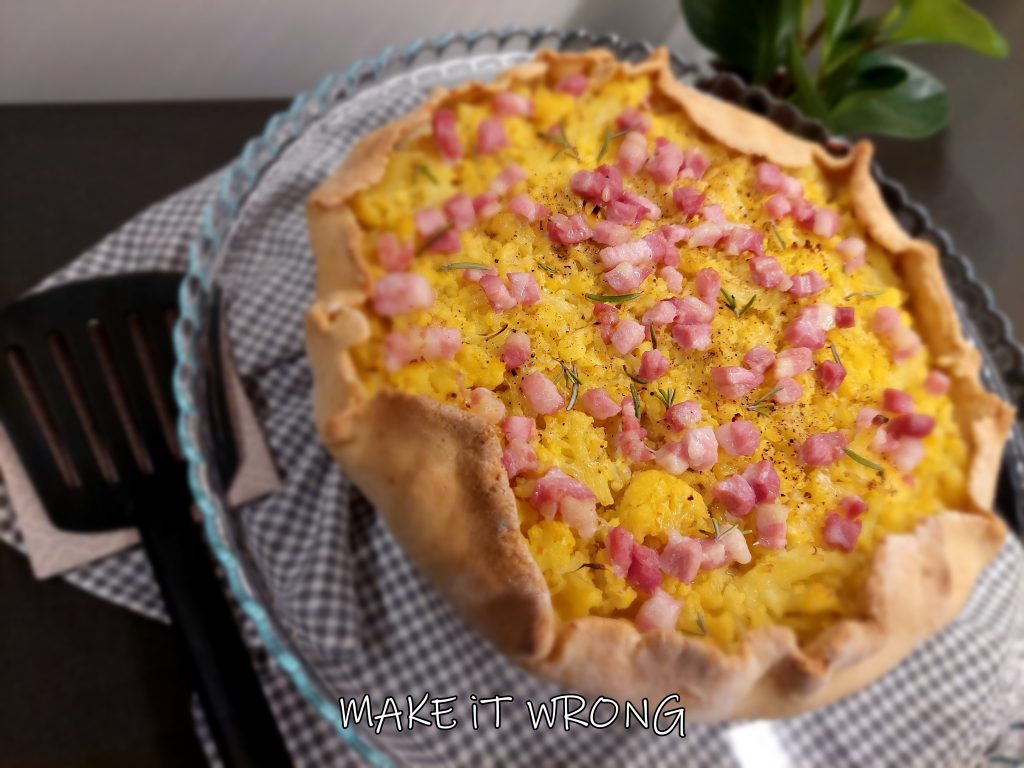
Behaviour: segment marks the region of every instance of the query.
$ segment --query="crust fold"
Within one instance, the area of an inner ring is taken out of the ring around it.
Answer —
[[[678,693],[694,720],[789,716],[821,706],[872,682],[959,613],[979,573],[998,554],[1006,528],[990,511],[1004,443],[1014,420],[1014,410],[981,387],[979,352],[964,338],[933,246],[907,237],[886,206],[870,172],[872,147],[860,142],[844,157],[831,156],[817,144],[792,136],[766,120],[676,82],[663,49],[641,64],[623,64],[603,50],[573,54],[546,52],[488,84],[471,83],[449,91],[437,91],[418,110],[362,139],[342,166],[314,192],[309,201],[309,227],[317,264],[316,301],[307,318],[307,342],[315,380],[315,418],[322,438],[336,460],[373,503],[412,560],[472,625],[517,662],[568,687],[635,699]],[[361,309],[370,288],[369,270],[361,257],[361,233],[347,201],[381,179],[394,147],[427,125],[437,105],[544,79],[551,84],[573,72],[586,72],[595,83],[640,73],[652,74],[656,94],[678,105],[710,137],[739,152],[766,158],[788,168],[814,163],[850,187],[853,214],[877,243],[890,252],[906,284],[915,316],[929,318],[918,327],[940,367],[951,376],[959,424],[973,454],[968,475],[969,510],[949,510],[923,521],[911,533],[889,536],[876,550],[867,584],[866,618],[840,621],[802,649],[790,629],[778,626],[754,631],[734,655],[678,632],[640,633],[627,621],[590,616],[558,626],[548,589],[520,531],[515,500],[500,463],[501,447],[493,429],[467,411],[386,388],[369,398],[347,351],[368,337],[370,329]]]

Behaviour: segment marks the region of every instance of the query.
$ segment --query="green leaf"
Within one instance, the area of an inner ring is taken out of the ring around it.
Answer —
[[[828,111],[826,106],[815,84],[806,68],[799,42],[795,38],[791,44],[789,60],[789,71],[796,89],[795,103],[807,114],[813,117],[824,118]]]
[[[848,27],[834,43],[829,50],[827,56],[823,57],[821,72],[821,77],[828,77],[848,66],[866,51],[873,44],[885,21],[882,16],[870,16]]]
[[[791,41],[800,37],[803,6],[803,0],[681,0],[680,4],[690,30],[703,45],[758,84],[766,83],[777,69],[786,63]]]
[[[943,84],[926,71],[898,57],[885,56],[886,66],[900,66],[907,75],[899,84],[889,88],[857,90],[843,97],[827,116],[828,127],[840,133],[865,133],[884,134],[904,138],[923,138],[933,134],[945,126],[949,119],[950,107],[947,92]]]
[[[885,35],[885,41],[892,43],[944,43],[960,45],[986,56],[1004,58],[1008,56],[1009,46],[1006,40],[985,17],[962,0],[900,0],[897,13]]]
[[[840,39],[846,29],[857,15],[860,7],[860,0],[824,0],[824,51],[823,56],[827,58],[832,45]]]
[[[844,86],[844,95],[856,91],[866,90],[873,91],[880,91],[892,89],[907,80],[909,73],[902,60],[890,55],[871,50],[854,61],[852,73],[847,80]]]

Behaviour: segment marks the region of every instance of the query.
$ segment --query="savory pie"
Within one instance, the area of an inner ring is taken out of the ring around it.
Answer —
[[[629,698],[679,693],[692,718],[783,716],[819,706],[871,682],[957,614],[979,573],[1000,549],[1006,529],[989,508],[1013,410],[979,385],[980,356],[962,334],[934,249],[900,230],[870,175],[872,147],[862,142],[840,157],[674,80],[665,50],[634,66],[599,50],[583,54],[545,53],[491,82],[435,92],[422,107],[366,137],[309,199],[309,224],[318,282],[307,325],[318,429],[330,452],[376,507],[412,559],[488,639],[519,663],[566,686]]]

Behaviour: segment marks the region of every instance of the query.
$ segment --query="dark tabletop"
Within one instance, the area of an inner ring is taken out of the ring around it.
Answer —
[[[168,628],[86,595],[59,580],[35,582],[23,557],[0,545],[0,765],[196,765],[204,763],[191,727],[187,679]],[[0,108],[0,303],[6,302],[86,248],[141,209],[229,161],[284,101]],[[1018,329],[1024,328],[1024,259],[1020,250],[1024,240],[1024,177],[1020,141],[1024,133],[1024,100],[1020,99],[1021,57],[1017,52],[1009,62],[992,62],[945,50],[918,57],[950,85],[955,123],[943,134],[922,142],[880,141],[880,160],[889,175],[904,182],[913,197],[929,206],[938,222],[950,231],[961,251],[968,255]],[[1024,13],[1009,13],[1000,25],[1016,48],[1024,44]]]

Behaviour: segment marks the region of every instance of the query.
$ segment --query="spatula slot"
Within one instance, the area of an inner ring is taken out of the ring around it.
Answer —
[[[50,333],[48,339],[51,354],[92,454],[103,478],[111,485],[117,484],[120,479],[114,462],[107,447],[106,441],[98,428],[93,414],[89,407],[65,340],[60,334]]]
[[[175,416],[170,403],[166,399],[159,379],[153,350],[147,338],[142,317],[136,313],[130,313],[127,318],[130,337],[143,372],[148,393],[157,415],[167,448],[173,457],[180,460],[183,458],[177,439],[175,428]]]
[[[117,415],[138,469],[145,474],[153,474],[153,464],[148,450],[129,407],[123,383],[112,355],[106,329],[98,320],[92,319],[88,325],[88,331]]]
[[[41,389],[23,350],[17,346],[6,350],[6,359],[36,425],[65,484],[70,488],[79,489],[83,484],[70,459],[68,451],[55,426],[55,422],[42,395]]]

